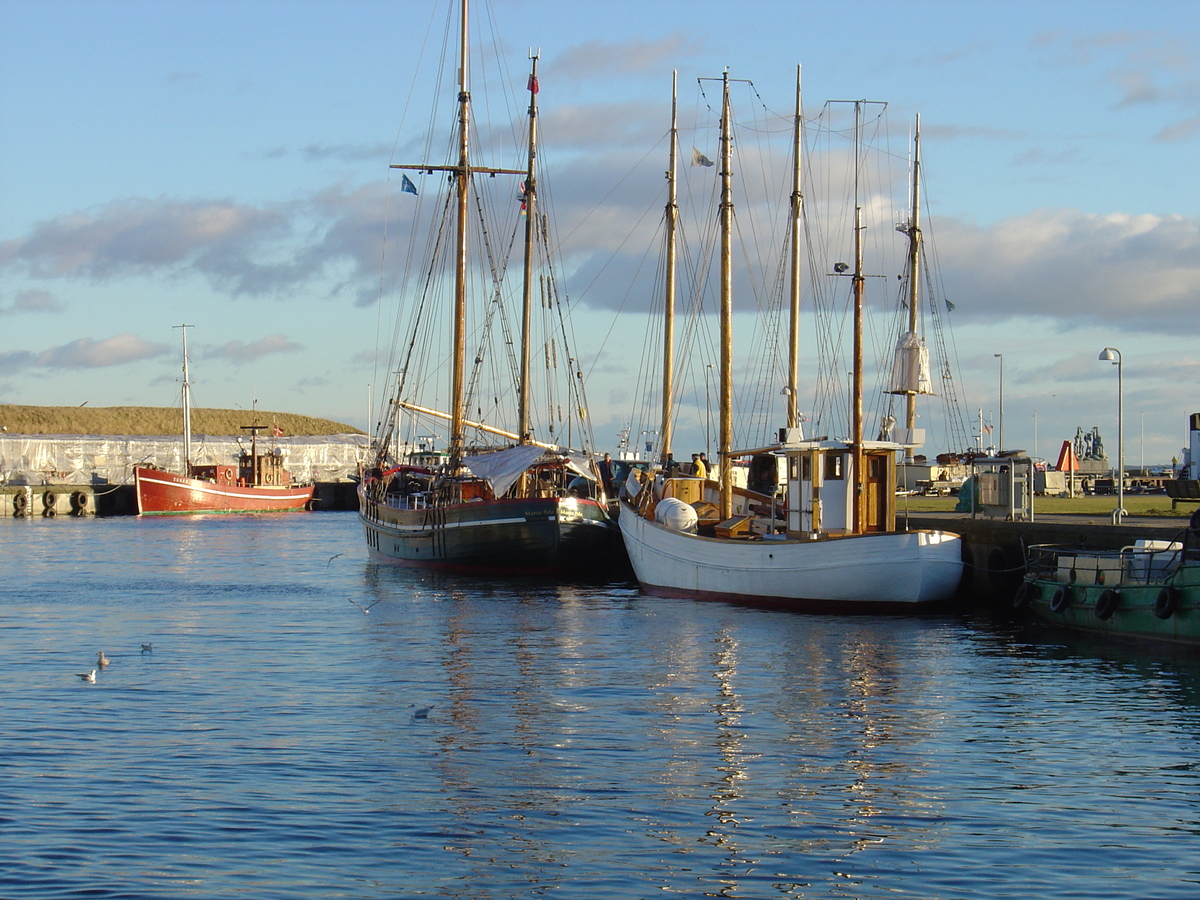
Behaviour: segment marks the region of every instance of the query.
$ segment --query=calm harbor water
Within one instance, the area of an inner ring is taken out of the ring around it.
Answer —
[[[818,898],[1196,898],[1200,890],[1200,665],[1193,659],[1079,644],[978,618],[835,619],[645,597],[631,585],[565,586],[447,578],[368,564],[354,514],[324,513],[281,518],[0,520],[0,897],[508,898],[791,897]],[[79,679],[102,650],[112,659],[93,685]]]

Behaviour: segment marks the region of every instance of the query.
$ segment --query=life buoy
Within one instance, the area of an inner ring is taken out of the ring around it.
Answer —
[[[1096,617],[1101,620],[1107,620],[1113,615],[1119,604],[1119,595],[1117,590],[1109,589],[1102,592],[1096,602],[1094,613]]]
[[[1159,592],[1156,598],[1154,606],[1154,613],[1157,618],[1167,620],[1176,610],[1180,596],[1178,589],[1170,585],[1166,585]]]
[[[1058,613],[1070,606],[1071,600],[1071,591],[1069,585],[1061,585],[1054,593],[1050,602],[1050,608],[1052,612]]]
[[[1013,600],[1013,605],[1014,609],[1024,609],[1033,600],[1040,598],[1041,590],[1039,586],[1030,581],[1024,581],[1016,593]]]
[[[43,505],[43,516],[48,517],[52,517],[56,515],[57,494],[50,491],[45,491],[42,497]]]

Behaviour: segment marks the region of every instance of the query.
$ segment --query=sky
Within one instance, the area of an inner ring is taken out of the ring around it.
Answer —
[[[521,74],[530,48],[538,48],[545,147],[556,138],[555,201],[568,218],[565,243],[576,241],[576,325],[594,340],[584,351],[592,419],[600,449],[614,448],[630,411],[643,310],[625,303],[628,287],[582,281],[604,253],[620,254],[619,225],[662,205],[663,142],[672,70],[679,72],[682,102],[695,106],[696,78],[722,74],[751,79],[767,107],[787,112],[793,100],[796,65],[803,65],[806,117],[832,98],[885,100],[897,135],[920,113],[929,233],[937,239],[965,413],[1003,427],[1006,446],[1053,458],[1062,440],[1098,426],[1113,456],[1121,394],[1127,465],[1168,463],[1187,442],[1188,415],[1200,410],[1200,10],[1193,2],[785,2],[492,0],[474,13],[500,36],[504,65]],[[389,199],[389,165],[417,146],[428,103],[422,74],[438,51],[446,0],[83,0],[0,0],[0,404],[172,405],[178,397],[179,324],[188,322],[196,405],[271,409],[327,417],[363,428],[381,393],[375,355],[381,320],[380,209]],[[1115,367],[1096,358],[1109,345],[1122,351],[1120,392]],[[642,207],[616,185],[648,185]]]

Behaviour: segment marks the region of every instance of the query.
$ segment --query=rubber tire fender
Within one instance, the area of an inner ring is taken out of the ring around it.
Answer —
[[[1172,585],[1166,585],[1159,592],[1154,603],[1154,613],[1157,618],[1165,620],[1171,617],[1177,608],[1180,597],[1180,591]]]
[[[1013,608],[1018,610],[1026,608],[1030,602],[1041,598],[1041,588],[1031,581],[1024,581],[1016,593],[1013,600]]]
[[[1115,612],[1119,604],[1119,594],[1116,590],[1108,589],[1101,593],[1096,602],[1094,613],[1097,618],[1103,621],[1109,619]]]
[[[1071,605],[1071,590],[1069,585],[1062,585],[1055,590],[1050,602],[1050,608],[1052,612],[1057,613],[1062,612]]]

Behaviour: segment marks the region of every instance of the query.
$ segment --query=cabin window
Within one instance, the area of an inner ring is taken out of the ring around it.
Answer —
[[[824,456],[824,480],[844,480],[844,466],[845,454],[841,453],[826,453]]]
[[[870,456],[868,459],[868,477],[872,479],[882,479],[884,475],[884,458],[880,456]]]

